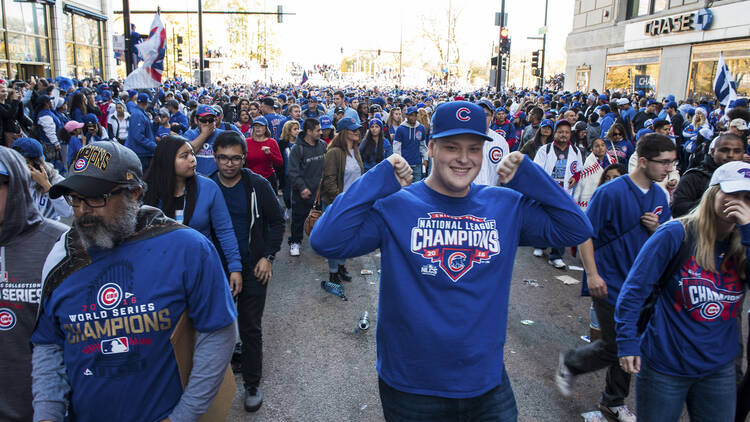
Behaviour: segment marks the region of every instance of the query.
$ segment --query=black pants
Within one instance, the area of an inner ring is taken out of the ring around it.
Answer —
[[[610,407],[624,405],[624,400],[629,394],[631,376],[620,368],[618,358],[614,320],[614,307],[605,301],[593,298],[593,303],[600,327],[602,338],[584,346],[567,351],[564,356],[565,363],[574,375],[592,372],[600,369],[607,368],[605,389],[600,400],[601,404]]]
[[[750,410],[750,338],[749,336],[746,349],[747,361],[747,366],[744,377],[738,386],[737,393],[737,407],[735,421],[738,422],[744,422]],[[748,315],[748,330],[750,333],[750,312]]]
[[[238,327],[242,343],[241,366],[242,377],[246,388],[251,388],[259,385],[262,374],[262,319],[266,298],[266,286],[259,283],[252,273],[254,265],[247,271],[243,271],[243,290],[238,296],[237,306],[238,312]]]
[[[289,243],[301,243],[303,238],[304,230],[304,222],[314,202],[314,192],[310,199],[304,199],[300,197],[298,192],[292,192],[292,211],[290,232]]]

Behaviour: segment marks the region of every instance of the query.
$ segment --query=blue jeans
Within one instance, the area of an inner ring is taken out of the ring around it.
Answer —
[[[730,422],[734,421],[736,402],[736,371],[734,361],[710,374],[701,378],[676,377],[662,374],[654,370],[642,360],[640,372],[637,376],[636,385],[636,409],[639,422],[665,422],[678,421],[684,404],[687,404],[688,413],[691,421],[696,422],[706,421],[717,422]]]
[[[417,165],[410,165],[411,168],[413,172],[413,183],[417,182],[423,179],[422,169],[422,165],[421,163]]]
[[[557,247],[552,247],[550,249],[549,258],[550,260],[561,259],[563,256],[565,251],[564,247],[555,248]]]
[[[418,422],[429,421],[433,422],[482,421],[516,422],[518,414],[516,403],[512,388],[506,372],[504,370],[501,384],[489,391],[479,396],[465,399],[455,399],[406,393],[395,389],[386,384],[383,380],[379,378],[379,390],[385,421],[390,422]]]

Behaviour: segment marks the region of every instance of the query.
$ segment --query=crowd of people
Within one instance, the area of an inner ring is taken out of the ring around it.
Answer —
[[[0,334],[6,347],[0,366],[6,386],[0,393],[1,420],[95,420],[104,413],[126,420],[195,420],[209,408],[231,360],[243,377],[245,410],[252,413],[262,407],[262,317],[274,261],[286,235],[291,257],[301,256],[306,232],[311,249],[327,259],[329,277],[320,283],[323,290],[346,301],[347,259],[380,249],[382,256],[377,336],[379,388],[386,420],[458,420],[467,415],[483,415],[489,420],[515,420],[518,411],[502,358],[514,252],[523,245],[558,270],[566,270],[566,248],[581,259],[585,270],[581,295],[592,296],[590,344],[561,353],[554,380],[563,395],[570,396],[576,376],[607,368],[599,409],[610,420],[678,421],[684,404],[695,420],[743,421],[750,410],[750,376],[742,371],[742,304],[747,283],[750,236],[750,156],[747,99],[724,105],[707,98],[657,98],[646,92],[566,92],[556,89],[454,92],[447,91],[225,84],[200,87],[178,80],[165,81],[158,89],[123,90],[120,81],[57,79],[0,82],[0,265]],[[184,317],[190,319],[197,333],[189,379],[181,381],[169,337]],[[636,413],[626,407],[631,375],[636,375]]]

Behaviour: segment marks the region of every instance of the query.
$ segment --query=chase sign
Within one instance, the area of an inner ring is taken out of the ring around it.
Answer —
[[[707,7],[694,12],[661,18],[656,19],[646,22],[644,29],[645,35],[653,36],[664,35],[674,33],[680,33],[690,31],[701,31],[709,29],[712,21],[712,13]]]

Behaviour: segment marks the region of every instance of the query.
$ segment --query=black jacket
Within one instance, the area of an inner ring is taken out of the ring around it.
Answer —
[[[243,279],[248,273],[252,275],[254,267],[260,258],[270,255],[275,255],[280,249],[285,229],[285,222],[281,207],[275,193],[268,180],[248,169],[242,168],[241,182],[245,188],[246,196],[250,213],[247,217],[250,221],[250,262],[243,262]],[[211,175],[211,179],[221,186],[217,170]]]
[[[698,166],[690,169],[683,174],[673,194],[672,215],[675,218],[685,215],[691,211],[699,203],[702,196],[708,187],[711,177],[716,168],[718,167],[710,155],[706,155],[704,161]]]

